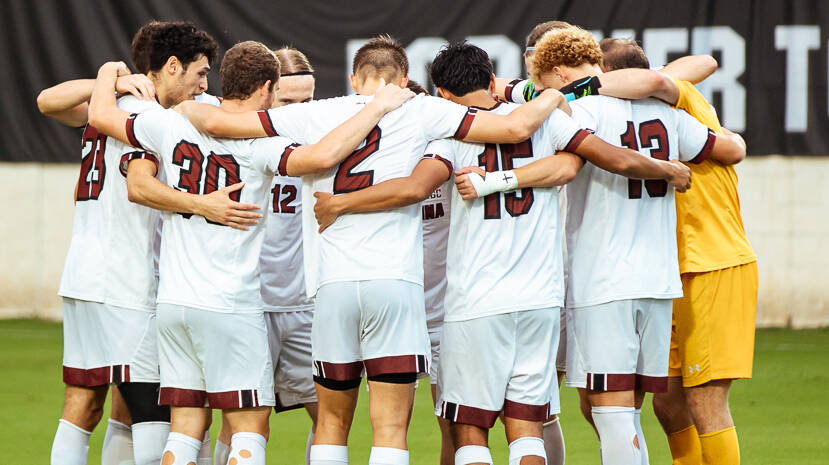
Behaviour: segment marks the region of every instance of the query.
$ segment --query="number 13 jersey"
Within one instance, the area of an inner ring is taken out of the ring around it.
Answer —
[[[596,305],[612,301],[642,298],[668,299],[682,296],[677,256],[676,235],[676,217],[673,188],[661,180],[642,181],[611,173],[587,163],[573,181],[566,186],[567,200],[566,234],[568,257],[567,307],[573,308]],[[707,128],[685,112],[676,110],[654,99],[632,101],[603,96],[589,96],[571,102],[573,117],[581,126],[595,131],[596,136],[613,145],[639,150],[643,155],[663,160],[678,160],[698,163],[705,159],[712,149],[715,137]]]

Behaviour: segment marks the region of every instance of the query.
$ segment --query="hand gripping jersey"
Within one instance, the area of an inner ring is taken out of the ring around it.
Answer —
[[[274,176],[270,191],[271,195],[268,201],[267,217],[265,237],[260,257],[261,279],[261,292],[266,311],[288,312],[313,309],[313,300],[306,295],[305,277],[303,264],[302,204],[301,181],[299,177],[281,176]]]
[[[564,297],[560,222],[557,188],[526,188],[519,191],[492,194],[472,201],[464,201],[455,190],[452,195],[447,264],[446,322],[466,320],[504,313],[562,306]],[[562,111],[556,110],[530,139],[518,144],[480,144],[443,140],[430,143],[425,155],[445,160],[452,171],[468,166],[479,166],[487,171],[508,170],[520,167],[561,150],[572,150],[588,134]],[[508,114],[519,105],[501,104],[492,109],[493,113]]]
[[[339,165],[323,174],[303,177],[303,196],[309,203],[303,211],[303,227],[307,291],[312,296],[319,286],[330,282],[387,279],[398,279],[423,284],[423,254],[419,204],[388,211],[344,215],[319,235],[313,215],[313,192],[319,191],[337,194],[355,191],[392,178],[408,176],[421,157],[428,141],[454,136],[462,139],[471,125],[475,111],[439,98],[421,95],[405,103],[399,108],[385,115],[369,134],[365,142]],[[313,144],[358,112],[372,97],[352,95],[285,106],[259,113],[264,129],[270,135],[280,134],[303,144]]]
[[[138,310],[154,311],[157,282],[153,262],[153,245],[158,211],[128,201],[126,182],[126,167],[129,160],[135,158],[147,158],[157,162],[156,157],[98,132],[93,126],[87,124],[83,133],[80,175],[78,181],[71,243],[66,258],[59,291],[60,296]],[[161,107],[154,101],[139,100],[130,95],[118,99],[119,108],[134,113]]]
[[[566,228],[569,272],[567,294],[567,307],[572,308],[596,305],[617,300],[644,298],[668,299],[682,296],[677,257],[674,191],[665,181],[628,179],[587,164],[567,187],[567,209]],[[705,159],[712,149],[715,137],[707,128],[685,112],[675,110],[654,99],[631,101],[602,96],[588,96],[572,102],[573,117],[581,126],[595,130],[596,135],[608,143],[637,150],[644,155],[663,160],[680,160],[698,163]]]
[[[444,317],[444,302],[447,282],[446,277],[446,265],[448,238],[450,222],[450,197],[452,190],[451,181],[447,181],[433,192],[429,198],[421,202],[422,213],[424,284],[427,325],[430,329],[440,325]]]
[[[158,302],[223,312],[261,312],[263,305],[260,294],[259,257],[266,227],[261,223],[244,231],[208,222],[205,218],[197,215],[165,212],[159,269]],[[216,139],[201,134],[181,115],[172,110],[155,110],[131,117],[126,124],[127,136],[134,145],[156,153],[163,163],[168,185],[179,190],[195,194],[208,194],[229,185],[245,180],[245,186],[230,196],[237,202],[259,204],[264,211],[273,174],[283,153],[296,147],[285,138],[246,140]]]

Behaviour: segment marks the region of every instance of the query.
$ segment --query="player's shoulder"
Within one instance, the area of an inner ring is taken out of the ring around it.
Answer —
[[[487,111],[496,114],[501,115],[505,115],[510,113],[521,106],[520,104],[508,102],[498,101],[493,106],[488,108],[482,107],[470,107],[475,108],[480,111]]]
[[[200,94],[195,97],[195,101],[201,103],[205,103],[210,104],[216,106],[220,106],[222,101],[221,98],[205,92]]]
[[[127,94],[117,99],[117,106],[123,110],[132,113],[139,113],[150,110],[159,109],[164,109],[156,100],[139,99],[130,94]]]

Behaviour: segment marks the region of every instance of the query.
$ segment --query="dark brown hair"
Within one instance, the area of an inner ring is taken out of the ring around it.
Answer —
[[[218,44],[208,33],[197,28],[193,23],[181,21],[169,22],[151,21],[140,28],[134,36],[131,47],[131,58],[136,71],[144,74],[161,69],[171,56],[176,56],[185,69],[202,55],[207,57],[209,64],[213,64],[217,58],[218,50]]]
[[[643,50],[638,43],[630,39],[618,38],[605,38],[599,42],[603,56],[602,61],[604,70],[609,71],[628,68],[639,68],[650,69],[649,61]]]
[[[560,29],[570,27],[570,23],[563,21],[554,20],[538,24],[531,31],[526,40],[526,47],[534,47],[539,39],[546,33],[554,29]]]
[[[409,65],[405,50],[397,40],[388,35],[383,35],[371,39],[358,49],[354,57],[352,71],[353,75],[360,75],[364,77],[373,76],[381,77],[390,83],[407,75],[408,73]]]
[[[245,99],[249,97],[267,81],[271,80],[270,89],[272,91],[280,76],[280,64],[271,50],[262,43],[253,41],[245,41],[235,45],[226,52],[223,58],[220,71],[220,75],[222,83],[222,92],[225,99]]]
[[[273,51],[274,52],[281,65],[281,75],[284,76],[294,74],[313,74],[314,70],[307,57],[300,51],[291,47],[285,46],[279,49]]]
[[[413,80],[410,79],[408,82],[406,87],[410,90],[416,94],[424,94],[429,95],[428,91],[421,85],[417,82]]]

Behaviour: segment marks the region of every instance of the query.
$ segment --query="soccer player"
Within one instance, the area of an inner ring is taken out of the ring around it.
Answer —
[[[633,151],[613,147],[583,132],[574,132],[564,139],[558,128],[572,126],[572,122],[561,112],[556,112],[531,139],[516,145],[453,144],[445,141],[434,142],[427,147],[426,154],[410,176],[385,182],[364,190],[335,196],[325,193],[314,193],[318,200],[315,209],[321,228],[327,228],[340,214],[380,210],[408,205],[426,198],[452,174],[452,164],[447,162],[443,152],[460,153],[492,170],[497,169],[494,155],[499,150],[504,154],[514,154],[508,158],[510,164],[516,159],[555,153],[554,139],[589,158],[606,165],[611,160],[622,160],[631,171],[650,177],[655,172],[667,177],[676,165],[648,159]],[[478,388],[466,387],[460,395],[472,401],[472,405],[462,403],[462,408],[451,407],[459,415],[447,414],[443,404],[437,408],[443,417],[455,421],[456,447],[473,446],[458,451],[455,460],[459,464],[482,458],[490,460],[485,446],[487,433],[505,402],[512,407],[505,410],[511,440],[521,436],[522,428],[536,429],[536,438],[540,439],[541,423],[550,412],[542,406],[546,401],[534,406],[534,413],[528,417],[527,410],[510,403],[530,396],[557,399],[557,388],[547,363],[539,363],[534,374],[538,383],[549,377],[544,392],[522,392],[523,388],[534,391],[519,379],[508,379],[513,365],[505,362],[505,366],[490,368],[495,373],[508,369],[486,392],[501,392],[500,398],[475,399]],[[495,113],[515,110],[515,105],[498,106],[493,97],[494,80],[491,63],[485,51],[469,44],[459,43],[449,46],[440,52],[433,62],[431,73],[442,97],[462,104],[494,109]],[[466,282],[473,276],[479,277],[494,274],[510,279],[520,276],[537,275],[537,270],[531,273],[507,272],[510,267],[501,269],[498,261],[487,256],[481,259],[487,266],[486,272],[475,272],[475,263],[456,265],[450,260],[447,266],[449,271],[447,296],[455,296],[447,302],[447,321],[475,322],[480,320],[468,316],[478,308],[489,308],[487,301],[504,302],[503,290],[514,288],[504,284],[487,291]],[[452,208],[461,208],[461,220],[453,219],[449,234],[452,250],[459,250],[453,259],[466,263],[462,257],[480,257],[480,251],[465,250],[465,244],[478,242],[466,236],[482,234],[493,222],[478,222],[475,215],[468,216],[467,205],[453,197]],[[439,379],[441,390],[448,383],[455,397],[459,396],[460,382],[468,383],[484,370],[476,363],[472,368],[476,373],[465,373],[461,365],[471,362],[468,356],[460,359],[456,349],[450,370],[441,367]],[[530,236],[502,230],[498,235],[502,237],[521,237],[506,248],[493,246],[484,253],[501,254],[516,261],[515,268],[526,267],[528,258],[518,252],[529,245]],[[555,157],[555,167],[550,169],[549,188],[565,183],[577,172],[581,165],[580,159],[571,155]],[[511,196],[505,197],[504,206],[511,217],[521,217],[524,206],[528,210],[533,204],[531,194],[525,192],[521,198]],[[560,271],[557,284],[553,269],[550,277],[553,286],[544,293],[528,292],[527,299],[533,300],[533,304],[521,303],[499,309],[510,313],[515,309],[532,310],[537,303],[536,294],[547,296],[562,286]],[[515,458],[520,459],[528,442],[536,458],[545,456],[543,443],[537,440],[527,439],[511,449]],[[542,249],[550,252],[553,261],[561,259],[560,241],[542,241]],[[559,315],[554,311],[547,322],[550,330],[543,341],[554,342],[559,333],[551,328],[558,323]],[[500,212],[500,206],[494,206],[496,198],[488,200],[483,204],[493,220]],[[447,370],[451,373],[464,372],[464,378],[445,382],[443,374]],[[473,343],[474,353],[487,353],[505,348],[483,348]],[[440,347],[446,347],[449,336],[445,334]],[[558,222],[545,223],[555,231]],[[557,402],[553,402],[552,411],[558,413]],[[555,356],[555,346],[551,348],[551,357]],[[451,344],[459,344],[456,335]],[[481,286],[492,285],[487,279]],[[686,179],[676,183],[683,187]],[[541,191],[555,194],[554,189]],[[515,366],[518,370],[532,368]],[[544,302],[555,302],[555,297]]]
[[[370,412],[374,434],[370,463],[408,464],[406,436],[417,374],[427,371],[429,350],[424,312],[423,269],[419,211],[415,206],[377,214],[353,215],[317,238],[313,231],[313,216],[304,224],[306,268],[309,290],[317,292],[312,337],[319,409],[317,429],[311,452],[311,463],[348,463],[346,443],[364,367],[370,384]],[[448,137],[509,142],[519,142],[532,134],[552,110],[564,102],[557,92],[547,92],[524,108],[520,108],[508,116],[498,116],[457,105],[435,97],[418,96],[382,120],[361,149],[356,151],[336,168],[304,185],[302,189],[337,193],[355,191],[390,178],[408,174],[422,154],[427,141]],[[355,54],[351,83],[358,95],[282,107],[267,112],[232,115],[197,104],[182,107],[196,126],[220,136],[245,137],[284,134],[301,143],[313,141],[361,107],[382,79],[403,87],[407,82],[408,62],[403,47],[393,39],[382,37],[370,40]]]
[[[670,298],[680,294],[674,228],[673,194],[666,185],[651,181],[644,184],[639,179],[626,179],[589,166],[568,186],[567,244],[570,268],[567,303],[568,345],[567,384],[585,389],[602,446],[604,464],[639,464],[644,456],[640,453],[641,431],[637,435],[634,406],[639,406],[644,392],[664,391],[667,387],[667,358],[670,322]],[[647,148],[653,157],[699,161],[709,155],[716,159],[728,159],[745,152],[744,144],[732,137],[718,137],[688,115],[652,101],[627,102],[607,97],[593,96],[573,102],[574,118],[603,138],[631,148]],[[593,36],[576,27],[550,32],[539,41],[534,59],[535,80],[545,87],[559,88],[587,76],[600,74],[601,51]],[[542,173],[543,161],[515,171],[519,187],[532,186],[532,172]],[[650,226],[646,231],[638,230],[630,218],[639,218]]]
[[[311,325],[313,318],[313,300],[307,296],[304,276],[301,215],[302,203],[300,178],[276,174],[273,179],[267,209],[268,218],[260,257],[261,289],[268,332],[268,339],[274,371],[275,412],[304,407],[313,422],[306,445],[306,465],[309,460],[310,448],[313,441],[316,419],[317,405],[312,373],[311,342]],[[313,100],[314,82],[313,69],[303,53],[293,48],[283,47],[274,52],[280,64],[280,74],[274,107]],[[221,431],[217,439],[214,463],[227,463],[231,433],[227,422],[223,420]]]
[[[65,409],[53,443],[52,462],[63,464],[85,463],[89,433],[99,420],[108,383],[119,383],[133,423],[131,433],[136,464],[159,462],[169,427],[169,409],[158,406],[158,363],[155,338],[155,313],[156,279],[153,260],[153,246],[159,212],[128,202],[124,167],[129,159],[149,158],[142,152],[101,133],[92,125],[86,125],[84,132],[81,171],[76,192],[76,209],[72,241],[67,257],[60,293],[64,298],[64,380],[67,385]],[[119,78],[127,83],[119,89],[150,97],[156,96],[167,106],[200,95],[207,89],[206,73],[218,47],[211,37],[188,23],[152,22],[142,27],[133,38],[132,55],[136,67],[144,74]],[[85,126],[93,81],[80,80],[67,82],[41,92],[38,105],[44,113],[72,126]],[[227,210],[243,206],[228,199],[229,189],[210,196],[196,196],[180,193],[175,197],[181,210],[201,213],[217,221],[228,222]],[[118,100],[118,106],[137,112],[158,106],[157,102],[128,96]],[[106,450],[103,455],[106,462],[119,454]],[[205,450],[209,461],[208,441]]]
[[[232,430],[230,462],[243,461],[263,465],[270,408],[274,405],[273,376],[261,299],[258,262],[265,226],[257,224],[248,231],[239,231],[208,222],[205,218],[188,214],[165,212],[161,253],[158,302],[161,379],[160,403],[171,406],[171,430],[162,460],[165,465],[184,465],[195,461],[208,420],[209,407],[221,409]],[[301,147],[284,138],[257,140],[219,140],[204,136],[173,110],[155,110],[132,116],[115,106],[113,84],[122,63],[106,63],[99,72],[90,107],[90,121],[105,133],[156,153],[163,161],[168,184],[193,192],[210,193],[222,185],[245,181],[245,187],[236,192],[236,198],[265,205],[272,174],[278,170],[298,174],[326,169],[350,153],[385,113],[398,106],[412,94],[390,85],[356,115],[317,144]],[[270,50],[258,42],[243,42],[229,49],[222,62],[223,108],[233,111],[264,109],[272,106],[280,65]],[[294,153],[291,162],[284,155]]]

